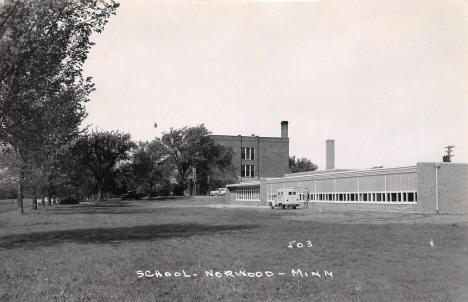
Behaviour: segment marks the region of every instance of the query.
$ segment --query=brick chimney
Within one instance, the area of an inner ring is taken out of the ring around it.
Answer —
[[[335,141],[331,139],[327,140],[326,141],[326,168],[327,170],[331,169],[335,169]]]
[[[282,121],[281,124],[281,138],[288,138],[288,121]]]

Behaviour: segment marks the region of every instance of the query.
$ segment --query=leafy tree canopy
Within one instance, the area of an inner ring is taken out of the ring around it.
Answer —
[[[297,157],[293,156],[289,158],[289,163],[290,173],[296,173],[301,172],[314,171],[318,169],[318,166],[315,164],[310,160],[304,157],[300,158],[295,158]]]
[[[215,171],[215,169],[227,172],[233,171],[231,160],[233,155],[228,150],[221,146],[215,144],[212,139],[208,136],[210,133],[203,124],[193,127],[186,127],[178,129],[171,128],[169,132],[163,134],[161,141],[167,149],[169,157],[176,170],[176,179],[177,183],[176,194],[182,194],[193,179],[193,171],[196,171],[195,180],[206,187],[207,179],[210,171]]]
[[[82,71],[88,53],[93,43],[90,38],[93,33],[102,31],[110,15],[114,14],[118,4],[111,0],[5,0],[0,3],[0,144],[11,146],[16,153],[18,172],[18,187],[21,192],[25,180],[25,172],[37,172],[52,167],[45,168],[44,163],[55,163],[57,149],[71,141],[79,132],[79,126],[86,114],[83,103],[88,101],[88,95],[94,88],[90,78],[84,78]],[[18,193],[18,204],[22,206],[22,193]]]
[[[79,138],[72,148],[72,153],[77,161],[77,168],[88,169],[93,176],[98,190],[98,199],[103,201],[103,187],[106,180],[114,171],[120,162],[130,159],[130,153],[136,146],[129,134],[113,131],[109,132],[105,131],[94,131],[89,134],[84,135]]]
[[[159,139],[156,139],[151,142],[143,142],[139,143],[138,148],[133,155],[131,165],[131,173],[133,177],[133,181],[137,184],[141,186],[149,198],[158,185],[159,186],[167,180],[171,174],[171,166],[168,164],[169,158],[166,148]]]

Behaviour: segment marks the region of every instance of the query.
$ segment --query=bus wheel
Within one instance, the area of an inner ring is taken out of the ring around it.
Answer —
[[[296,209],[296,206],[294,206],[293,209]]]

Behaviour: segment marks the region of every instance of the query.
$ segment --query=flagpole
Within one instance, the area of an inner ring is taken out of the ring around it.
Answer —
[[[158,123],[154,122],[153,127],[154,131],[153,132],[153,139],[151,140],[155,140],[156,138],[156,132],[157,124]]]

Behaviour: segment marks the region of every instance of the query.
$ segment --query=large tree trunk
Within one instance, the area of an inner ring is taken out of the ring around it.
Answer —
[[[24,192],[24,168],[21,164],[19,171],[18,191],[17,202],[18,209],[19,209],[22,215],[24,212],[24,206],[23,202]]]
[[[151,194],[153,190],[152,191],[153,186],[151,182],[150,182],[146,189],[147,197],[148,200],[152,199],[151,198]]]
[[[52,205],[51,198],[52,200],[52,195],[50,192],[48,195],[48,206],[51,206]]]
[[[104,194],[103,189],[105,181],[105,177],[101,177],[103,178],[99,181],[98,182],[98,201],[104,201]]]
[[[33,195],[32,208],[35,210],[37,210],[37,186],[35,185],[34,184]]]
[[[102,188],[102,184],[99,183],[98,186],[98,199],[96,200],[100,201],[103,201],[103,195]]]

